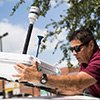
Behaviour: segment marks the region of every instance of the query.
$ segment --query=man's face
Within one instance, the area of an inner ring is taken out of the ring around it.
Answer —
[[[74,49],[73,52],[74,57],[75,56],[79,63],[88,63],[89,60],[91,56],[91,52],[89,48],[90,47],[85,46],[87,45],[84,45],[80,46],[79,50],[80,48],[80,51],[76,52]],[[82,42],[80,40],[76,39],[74,40],[72,40],[71,43],[71,47],[73,47],[78,46],[82,44]]]

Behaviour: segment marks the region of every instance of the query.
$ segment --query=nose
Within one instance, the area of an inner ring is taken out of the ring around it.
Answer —
[[[77,53],[74,49],[73,52],[74,57]]]

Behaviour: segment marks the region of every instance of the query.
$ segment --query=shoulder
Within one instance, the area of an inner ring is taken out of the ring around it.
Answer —
[[[97,46],[94,51],[92,56],[91,57],[90,61],[89,61],[88,65],[95,64],[100,64],[100,49],[97,47],[99,46]]]

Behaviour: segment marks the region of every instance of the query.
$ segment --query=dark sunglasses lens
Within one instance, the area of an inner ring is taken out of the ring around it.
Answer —
[[[76,46],[74,47],[76,52],[79,52],[80,51],[80,47],[78,46]]]
[[[80,50],[79,46],[74,46],[76,47],[71,47],[70,49],[73,53],[73,49],[74,50],[77,52],[81,51]]]

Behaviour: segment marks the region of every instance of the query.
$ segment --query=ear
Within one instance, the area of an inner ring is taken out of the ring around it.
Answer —
[[[94,50],[94,41],[92,39],[89,43],[89,48],[90,50]]]

